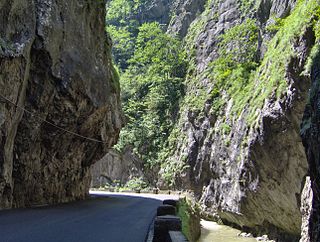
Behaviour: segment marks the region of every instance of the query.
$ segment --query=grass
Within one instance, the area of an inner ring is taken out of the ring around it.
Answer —
[[[319,2],[316,0],[310,1],[299,1],[296,7],[290,16],[283,20],[283,25],[269,44],[268,49],[260,66],[246,87],[237,95],[233,96],[235,105],[233,107],[233,112],[239,114],[247,107],[249,108],[248,123],[250,125],[254,125],[258,120],[260,111],[262,108],[266,99],[273,96],[278,99],[281,99],[287,89],[288,85],[286,78],[286,68],[291,58],[295,56],[294,44],[299,37],[304,34],[307,28],[311,26],[314,15],[319,7]]]
[[[188,212],[188,206],[186,200],[187,199],[181,199],[179,202],[178,215],[181,219],[182,223],[182,231],[184,235],[188,238],[190,237],[189,233],[190,229],[189,227],[190,215]]]

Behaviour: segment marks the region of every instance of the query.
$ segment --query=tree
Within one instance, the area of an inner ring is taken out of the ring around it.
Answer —
[[[145,161],[146,167],[151,167],[160,166],[158,154],[165,145],[174,123],[176,119],[179,106],[179,100],[183,93],[183,79],[186,69],[186,64],[180,41],[164,32],[158,23],[146,23],[139,27],[139,32],[137,36],[135,49],[132,58],[128,61],[129,65],[121,79],[122,91],[123,109],[128,119],[128,124],[121,132],[119,144],[117,145],[118,149],[122,149],[127,145],[131,145],[135,147],[135,153]]]

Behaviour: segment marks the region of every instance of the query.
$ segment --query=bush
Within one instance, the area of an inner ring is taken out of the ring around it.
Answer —
[[[134,178],[130,180],[126,183],[126,184],[124,188],[125,189],[127,189],[133,191],[140,191],[147,188],[148,186],[146,182],[141,178]]]

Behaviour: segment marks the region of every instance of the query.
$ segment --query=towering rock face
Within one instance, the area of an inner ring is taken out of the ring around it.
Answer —
[[[176,177],[176,184],[181,187],[194,190],[205,208],[212,213],[216,213],[225,221],[258,233],[267,233],[283,241],[298,241],[300,234],[301,221],[300,206],[301,190],[308,166],[307,160],[300,136],[300,126],[307,101],[310,80],[306,66],[310,64],[310,54],[316,46],[316,32],[314,24],[319,18],[314,15],[320,4],[316,1],[242,1],[230,0],[214,1],[208,3],[192,23],[185,38],[187,47],[193,57],[194,65],[189,70],[186,82],[187,97],[181,105],[180,120],[176,129],[178,134],[170,160],[177,160],[188,167]],[[252,58],[253,65],[251,76],[242,76],[242,68],[252,64],[248,61],[251,49],[256,51]],[[185,21],[184,14],[176,16],[177,28]],[[316,154],[317,144],[309,144],[308,149]],[[225,64],[229,53],[233,54],[231,60]],[[201,1],[193,0],[195,5]],[[241,77],[247,81],[241,83]]]
[[[0,134],[0,208],[27,206],[38,204],[63,202],[86,197],[90,183],[90,165],[102,157],[106,150],[116,142],[122,123],[122,115],[119,102],[119,86],[117,76],[112,65],[110,55],[110,44],[105,32],[105,8],[104,1],[20,0],[0,0]],[[85,139],[72,133],[91,138]]]

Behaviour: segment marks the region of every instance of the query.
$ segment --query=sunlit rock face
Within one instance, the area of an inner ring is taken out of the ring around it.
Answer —
[[[83,198],[87,195],[90,184],[90,165],[103,156],[108,148],[116,143],[122,123],[122,114],[119,101],[119,88],[118,79],[111,62],[110,51],[110,43],[105,32],[105,10],[104,1],[80,1],[44,0],[38,1],[24,0],[0,0],[0,94],[18,106],[30,111],[31,113],[26,112],[0,97],[0,208],[30,206],[38,204],[63,202]],[[93,141],[71,134],[71,132],[103,142]],[[59,129],[55,125],[65,130]]]
[[[213,114],[209,95],[215,84],[214,81],[202,77],[204,72],[212,70],[208,66],[218,57],[220,36],[230,29],[249,18],[255,20],[259,27],[259,43],[257,49],[258,59],[263,60],[267,52],[269,42],[275,37],[266,30],[277,18],[284,18],[291,14],[296,5],[296,1],[262,1],[244,13],[239,6],[240,1],[230,0],[223,1],[211,1],[211,6],[198,17],[198,22],[194,26],[201,30],[195,35],[191,37],[187,35],[187,39],[192,39],[194,44],[193,52],[195,64],[192,74],[197,81],[190,82],[186,81],[186,88],[188,95],[192,94],[199,95],[201,88],[207,91],[208,99],[200,110],[195,111],[191,104],[181,110],[178,128],[180,136],[177,140],[173,160],[177,160],[189,166],[176,181],[182,188],[194,190],[206,210],[211,214],[217,214],[226,222],[258,234],[268,233],[272,238],[276,238],[280,241],[299,241],[301,226],[300,202],[304,178],[307,174],[308,164],[306,155],[300,135],[300,126],[307,101],[311,81],[309,77],[302,74],[312,49],[315,45],[315,34],[311,28],[306,28],[288,44],[294,49],[294,55],[286,61],[282,78],[287,84],[281,96],[276,96],[277,86],[265,100],[261,108],[256,109],[257,117],[255,125],[250,125],[250,107],[246,106],[238,116],[232,115],[231,111],[236,104],[231,97],[219,112]],[[175,19],[177,29],[184,20],[184,15],[177,15]],[[255,86],[264,78],[262,73],[256,73]],[[221,95],[227,99],[229,95],[220,90]],[[222,127],[226,127],[226,132],[221,131]]]
[[[172,11],[174,14],[174,16],[171,21],[168,28],[168,33],[179,37],[182,38],[186,36],[189,28],[192,23],[200,13],[204,11],[206,2],[208,2],[204,0],[176,0],[172,5]]]

